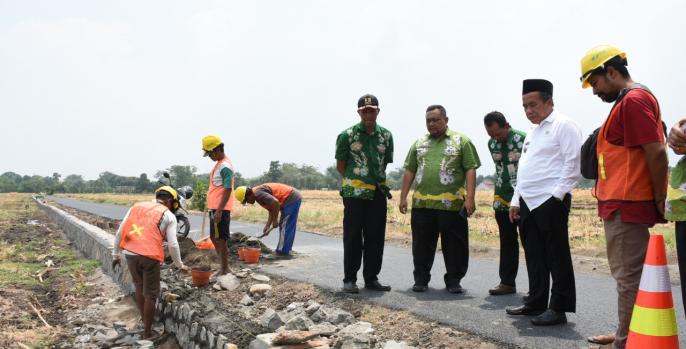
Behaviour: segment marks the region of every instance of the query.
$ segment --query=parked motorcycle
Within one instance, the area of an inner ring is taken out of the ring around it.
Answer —
[[[181,240],[186,238],[190,230],[190,224],[189,220],[187,216],[189,214],[186,208],[186,200],[190,199],[193,195],[193,189],[189,186],[184,186],[176,189],[179,200],[179,209],[174,213],[176,217],[178,225],[177,226],[177,239]],[[168,184],[161,180],[163,179],[158,180],[158,183],[162,185],[168,185],[174,187],[171,178],[168,172],[163,172],[163,177],[167,180]]]

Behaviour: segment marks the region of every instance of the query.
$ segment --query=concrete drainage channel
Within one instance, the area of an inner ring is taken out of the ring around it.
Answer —
[[[236,309],[224,309],[205,292],[197,292],[170,269],[162,268],[162,293],[166,295],[159,298],[156,307],[156,320],[163,324],[165,332],[173,333],[183,349],[238,349],[237,343],[250,349],[265,349],[269,348],[294,349],[316,348],[359,349],[375,348],[392,349],[406,349],[413,348],[402,342],[389,341],[384,343],[377,342],[371,324],[355,320],[353,315],[342,310],[313,302],[291,304],[280,312],[267,308],[256,317],[253,309],[248,309],[253,302],[264,296],[259,289],[255,293],[252,286]],[[86,257],[100,261],[102,270],[116,281],[124,291],[131,292],[133,288],[124,259],[122,267],[112,271],[111,264],[111,252],[114,240],[113,235],[99,228],[84,222],[58,208],[38,201],[39,205],[62,230],[73,246]],[[153,344],[148,341],[139,341],[133,348],[152,348]],[[227,276],[236,279],[232,274]]]

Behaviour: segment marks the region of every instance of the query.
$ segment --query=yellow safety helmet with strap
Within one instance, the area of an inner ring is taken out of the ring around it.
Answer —
[[[240,186],[234,190],[234,198],[243,204],[245,204],[247,199],[247,194],[251,189],[250,187],[244,186]]]
[[[599,68],[603,68],[605,63],[614,57],[619,56],[623,59],[626,59],[626,53],[618,48],[610,45],[599,45],[590,49],[581,59],[581,76],[582,88],[587,88],[590,86],[588,79],[593,71]]]
[[[220,137],[216,135],[208,135],[202,138],[202,149],[205,153],[210,152],[223,143]]]
[[[174,210],[178,209],[179,205],[178,193],[175,189],[169,186],[162,186],[155,190],[155,194],[156,194],[162,191],[166,192],[170,194],[174,200],[173,207]]]

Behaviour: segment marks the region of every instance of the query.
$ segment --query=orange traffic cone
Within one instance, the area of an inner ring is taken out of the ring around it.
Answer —
[[[639,288],[632,316],[626,347],[628,349],[670,349],[679,348],[676,319],[671,290],[671,285],[667,267],[664,240],[663,234],[651,234],[647,251]]]

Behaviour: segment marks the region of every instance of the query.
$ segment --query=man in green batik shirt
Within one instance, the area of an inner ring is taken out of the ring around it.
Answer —
[[[429,133],[418,140],[412,145],[407,155],[404,166],[405,172],[400,196],[399,211],[404,214],[407,210],[407,196],[412,184],[416,179],[416,187],[412,197],[411,225],[412,231],[412,246],[415,283],[412,290],[416,292],[427,291],[439,234],[446,268],[444,279],[447,291],[451,293],[462,293],[461,280],[466,273],[468,266],[468,218],[475,210],[476,169],[481,165],[475,148],[467,137],[455,131],[448,129],[448,119],[446,109],[438,104],[427,107],[425,122]]]
[[[686,156],[683,156],[679,161],[672,169],[670,174],[669,185],[667,191],[667,200],[665,206],[665,219],[675,222],[675,236],[680,278],[683,288],[686,277]],[[686,134],[684,130],[686,123],[686,118],[682,118],[670,130],[668,142],[675,154],[682,155],[686,155]],[[686,292],[682,292],[682,302],[686,312]]]
[[[516,293],[515,281],[518,269],[519,251],[517,224],[510,221],[509,216],[509,208],[516,184],[518,163],[522,152],[523,144],[526,134],[520,131],[512,129],[503,114],[495,110],[487,114],[484,118],[484,123],[487,133],[491,138],[488,142],[488,147],[496,168],[495,190],[493,204],[497,224],[499,229],[500,245],[500,252],[499,271],[500,283],[488,291],[492,295],[502,295]]]
[[[375,96],[367,94],[358,99],[358,112],[361,122],[341,132],[336,140],[336,151],[337,169],[343,178],[341,191],[344,207],[343,230],[344,254],[344,270],[343,291],[349,293],[359,292],[356,282],[359,269],[364,259],[363,275],[366,289],[378,291],[390,291],[391,287],[380,283],[377,276],[381,269],[385,238],[387,203],[390,194],[385,182],[387,164],[392,162],[393,154],[393,140],[390,132],[377,124],[376,120],[380,110],[378,100]]]

